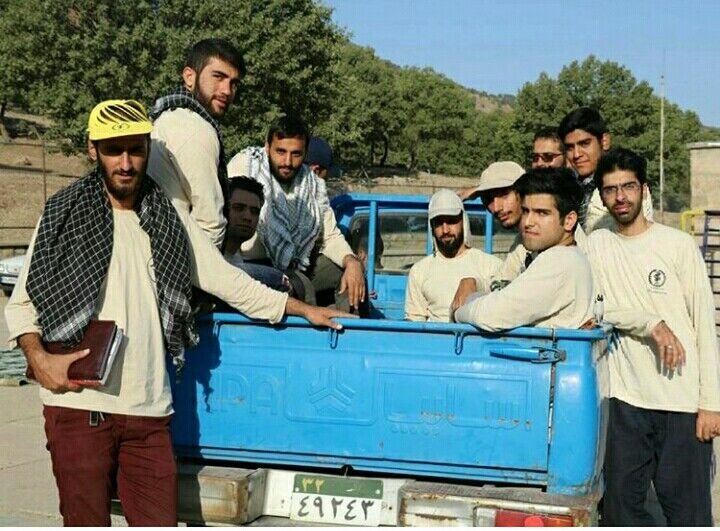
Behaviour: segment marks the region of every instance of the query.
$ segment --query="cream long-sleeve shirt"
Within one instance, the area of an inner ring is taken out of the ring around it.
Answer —
[[[147,171],[160,186],[178,210],[188,212],[213,243],[219,248],[222,243],[227,223],[223,214],[224,199],[218,177],[218,167],[220,155],[220,143],[215,128],[196,113],[184,108],[179,108],[161,114],[155,122],[151,135],[152,143]]]
[[[323,221],[320,234],[318,238],[320,241],[319,252],[327,257],[338,266],[343,267],[344,258],[353,252],[337,225],[334,213],[328,206],[323,212]],[[268,258],[268,254],[256,231],[253,237],[242,244],[241,249],[242,255],[245,260],[256,260]],[[243,152],[239,152],[228,162],[228,176],[232,178],[238,176],[246,176],[248,165],[247,155]]]
[[[484,330],[497,331],[524,326],[532,326],[550,328],[579,328],[592,317],[593,297],[593,284],[591,268],[585,253],[576,246],[554,246],[540,253],[525,271],[503,289],[486,294],[473,294],[455,313],[455,321],[474,325]]]
[[[108,271],[100,292],[94,319],[114,320],[123,333],[122,343],[105,386],[98,389],[84,388],[78,392],[55,393],[40,387],[40,398],[47,405],[139,416],[165,416],[172,413],[172,400],[166,365],[166,355],[152,272],[148,265],[152,259],[149,237],[142,229],[134,211],[114,210],[114,243]],[[15,288],[5,310],[11,341],[26,333],[42,333],[36,311],[26,291],[26,280],[32,257],[35,236],[33,236],[26,261]]]
[[[478,285],[478,290],[484,292],[489,290],[490,278],[503,263],[498,258],[473,248],[469,248],[459,257],[447,258],[439,252],[424,258],[412,266],[408,276],[405,301],[405,319],[416,321],[450,322],[450,307],[460,281],[464,278],[474,278]]]
[[[619,343],[609,354],[610,395],[637,407],[668,411],[695,412],[699,409],[720,411],[720,363],[714,318],[715,314],[713,296],[704,262],[694,239],[686,233],[654,222],[646,231],[637,236],[627,237],[605,229],[597,229],[588,237],[588,247],[596,279],[596,290],[604,295],[605,318],[620,332]],[[686,353],[686,363],[678,371],[663,371],[656,345],[650,338],[651,331],[663,319],[682,344]]]
[[[114,320],[127,334],[128,342],[124,344],[115,365],[123,367],[122,378],[111,376],[101,395],[89,394],[91,399],[75,401],[71,394],[55,395],[41,390],[41,395],[47,404],[110,412],[152,416],[165,415],[171,413],[170,398],[161,392],[160,377],[154,370],[159,355],[163,362],[161,376],[165,379],[165,351],[163,334],[152,327],[160,325],[153,282],[151,294],[146,285],[151,261],[150,243],[146,233],[141,229],[134,211],[114,210],[113,255],[96,313],[98,318]],[[283,318],[288,295],[266,287],[226,261],[186,211],[179,210],[179,215],[187,231],[189,241],[193,284],[225,301],[231,306],[250,317],[277,322]],[[21,275],[5,310],[9,331],[9,342],[13,348],[19,336],[28,333],[42,334],[37,312],[27,293],[25,285],[37,231],[36,227]],[[142,390],[128,391],[130,395],[120,395],[119,382],[127,381],[144,386]],[[133,375],[125,377],[125,363],[130,363]],[[147,352],[154,361],[145,362]],[[62,403],[56,401],[56,396],[62,396]],[[89,389],[81,392],[87,398]]]
[[[510,248],[501,267],[491,280],[494,281],[511,282],[525,271],[525,260],[528,252],[522,243],[522,238],[519,233]],[[578,224],[575,231],[575,240],[578,248],[586,253],[586,247],[587,237],[582,227]]]

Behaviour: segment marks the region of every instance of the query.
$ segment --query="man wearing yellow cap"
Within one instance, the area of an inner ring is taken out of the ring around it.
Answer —
[[[45,428],[65,526],[110,526],[110,497],[116,490],[130,525],[165,526],[176,525],[176,473],[169,428],[173,408],[166,362],[169,354],[178,375],[184,362],[184,349],[197,343],[189,300],[192,283],[219,297],[247,315],[276,322],[286,313],[303,315],[314,323],[340,327],[329,319],[340,312],[310,307],[263,286],[227,263],[197,225],[184,223],[182,215],[146,174],[152,126],[142,105],[132,100],[110,100],[97,105],[91,112],[88,129],[88,155],[97,164],[90,174],[49,198],[30,245],[29,258],[5,311],[11,339],[21,347],[38,382],[44,407]],[[92,319],[114,321],[123,335],[118,353],[106,382],[69,380],[68,369],[73,362],[90,354],[88,349],[57,357],[44,349],[47,341],[78,345]]]

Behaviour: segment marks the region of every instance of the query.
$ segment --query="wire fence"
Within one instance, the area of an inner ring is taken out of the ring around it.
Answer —
[[[24,253],[29,243],[33,231],[47,198],[77,178],[77,167],[63,161],[67,158],[53,151],[42,140],[34,141],[19,141],[0,141],[0,185],[3,189],[0,193],[0,258]]]

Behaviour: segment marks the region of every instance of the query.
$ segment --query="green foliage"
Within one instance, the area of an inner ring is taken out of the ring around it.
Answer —
[[[582,62],[575,61],[563,68],[556,80],[543,73],[534,83],[527,83],[518,93],[512,119],[512,129],[503,155],[525,162],[534,130],[544,125],[557,125],[566,113],[579,106],[589,106],[598,110],[606,121],[611,133],[612,145],[627,147],[643,155],[648,161],[648,177],[654,196],[654,203],[659,206],[659,167],[660,101],[646,81],[638,82],[627,68],[610,61],[602,62],[592,55]],[[689,204],[689,153],[684,144],[701,139],[701,124],[696,114],[689,111],[682,111],[677,105],[665,102],[665,148],[666,208],[677,210]]]
[[[316,133],[327,138],[334,147],[338,161],[347,169],[380,165],[396,165],[448,174],[478,174],[494,160],[514,160],[527,165],[532,136],[539,127],[557,124],[568,111],[585,104],[600,110],[609,125],[614,145],[623,145],[640,152],[649,160],[650,183],[656,190],[659,171],[659,100],[647,82],[638,82],[626,67],[592,57],[566,65],[555,79],[542,73],[536,81],[524,85],[516,95],[489,98],[484,92],[466,89],[430,69],[401,68],[377,57],[372,49],[352,45],[345,34],[331,22],[331,9],[310,0],[0,0],[0,110],[4,103],[49,116],[55,123],[49,134],[68,141],[69,149],[83,150],[87,115],[94,104],[104,99],[133,97],[151,105],[157,95],[178,85],[186,48],[204,37],[222,37],[236,44],[245,55],[249,73],[242,81],[235,104],[222,122],[228,155],[248,145],[263,143],[268,123],[282,112],[299,111]],[[702,127],[697,116],[670,103],[666,105],[665,171],[668,208],[686,206],[689,190],[689,156],[685,143],[715,138],[717,131]]]

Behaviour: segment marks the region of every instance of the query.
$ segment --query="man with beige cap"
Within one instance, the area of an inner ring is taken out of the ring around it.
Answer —
[[[406,291],[405,308],[405,318],[412,321],[450,322],[450,307],[460,280],[466,277],[473,278],[481,291],[488,291],[491,277],[502,264],[499,259],[478,249],[472,248],[467,244],[470,233],[470,225],[461,200],[455,193],[447,189],[441,189],[432,196],[428,210],[428,221],[433,239],[433,253],[414,264],[409,273]]]
[[[486,207],[505,229],[517,229],[521,216],[521,204],[520,197],[515,187],[515,183],[526,171],[518,164],[511,161],[503,161],[490,164],[482,173],[477,187],[458,191],[458,197],[470,199],[479,196]],[[508,251],[505,262],[493,278],[491,284],[491,289],[498,289],[506,285],[524,270],[524,263],[527,253],[518,235]]]

